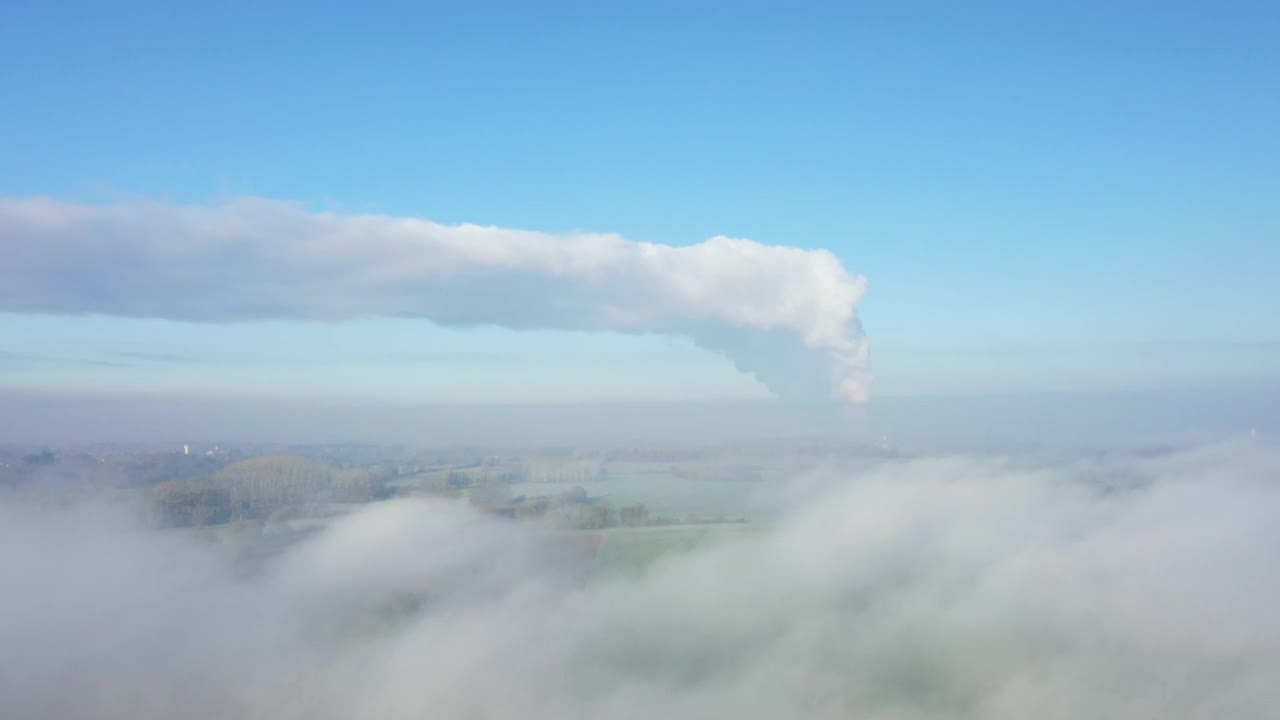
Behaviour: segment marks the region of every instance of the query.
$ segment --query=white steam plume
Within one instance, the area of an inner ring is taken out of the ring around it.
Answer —
[[[833,253],[717,236],[687,248],[633,241],[611,234],[555,234],[470,225],[447,226],[415,218],[314,212],[292,203],[246,198],[215,206],[171,205],[148,202],[90,205],[35,198],[0,198],[0,311],[24,313],[93,313],[210,322],[287,318],[336,321],[371,316],[419,316],[443,324],[491,324],[516,329],[652,332],[683,335],[725,355],[775,389],[790,394],[813,394],[813,387],[852,401],[865,401],[869,390],[868,347],[855,310],[867,287],[864,278],[850,273]],[[797,360],[804,364],[797,383]]]

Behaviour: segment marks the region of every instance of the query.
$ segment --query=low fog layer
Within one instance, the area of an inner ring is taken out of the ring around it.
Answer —
[[[516,329],[651,332],[686,336],[726,356],[781,394],[866,400],[869,392],[868,346],[855,311],[866,289],[865,279],[848,271],[833,253],[718,236],[688,247],[632,241],[613,234],[586,233],[554,234],[475,225],[444,225],[417,218],[313,212],[293,203],[248,198],[216,206],[133,203],[90,205],[35,198],[0,198],[0,312],[68,314],[87,313],[206,322],[288,319],[339,321],[375,316],[426,318],[443,324],[467,326],[490,324]]]
[[[0,704],[9,718],[601,718],[815,718],[1156,719],[1274,717],[1280,713],[1280,617],[1274,607],[1280,588],[1274,557],[1280,546],[1280,454],[1257,443],[1240,443],[1141,459],[1122,457],[1056,463],[997,457],[947,457],[890,462],[854,477],[808,476],[799,503],[768,529],[660,563],[639,577],[577,583],[544,546],[547,536],[446,501],[403,500],[376,504],[337,523],[248,574],[183,533],[137,532],[97,511],[0,508],[0,668]]]

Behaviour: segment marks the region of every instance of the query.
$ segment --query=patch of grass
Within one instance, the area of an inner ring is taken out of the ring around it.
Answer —
[[[723,524],[685,525],[655,527],[610,529],[607,533],[597,572],[604,576],[633,575],[642,573],[661,559],[691,552],[726,540],[742,537],[761,530],[760,526],[749,523],[727,523]]]

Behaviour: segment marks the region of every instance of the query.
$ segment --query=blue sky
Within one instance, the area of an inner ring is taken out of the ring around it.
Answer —
[[[115,5],[15,2],[0,11],[0,195],[101,202],[143,197],[172,202],[208,202],[241,194],[302,201],[315,207],[554,231],[587,229],[682,246],[719,234],[831,251],[871,283],[860,313],[872,344],[877,394],[907,394],[1273,385],[1280,380],[1280,309],[1274,289],[1280,244],[1280,13],[1274,3],[882,3],[856,7],[645,4],[622,10],[597,4],[414,4],[332,8],[313,4]],[[357,321],[336,325],[277,322],[208,326],[161,321],[0,314],[0,382],[5,386],[359,393],[481,400],[764,396],[765,389],[725,360],[678,339],[655,336],[438,329],[413,321]]]

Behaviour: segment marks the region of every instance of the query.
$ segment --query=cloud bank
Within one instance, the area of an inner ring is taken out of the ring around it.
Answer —
[[[597,719],[796,718],[1046,720],[1112,717],[1158,720],[1276,717],[1280,710],[1280,617],[1274,608],[1280,585],[1273,558],[1280,545],[1280,460],[1273,447],[1227,445],[1153,458],[1041,464],[1006,458],[945,458],[893,462],[850,478],[821,478],[824,488],[767,531],[672,559],[639,576],[583,586],[565,582],[531,530],[473,516],[465,507],[442,502],[399,501],[370,507],[294,547],[254,576],[237,575],[213,553],[187,545],[181,535],[132,532],[80,511],[38,514],[0,504],[0,668],[0,701],[11,718],[448,718]]]
[[[0,198],[0,311],[23,313],[91,313],[200,322],[230,322],[266,319],[345,320],[373,316],[423,317],[447,326],[489,324],[515,329],[648,332],[682,335],[725,355],[775,389],[792,396],[831,395],[862,402],[869,393],[868,347],[855,310],[866,289],[865,278],[850,273],[833,253],[723,237],[684,247],[631,241],[614,234],[556,234],[471,225],[445,226],[417,218],[313,212],[297,204],[260,199],[241,199],[214,206],[170,205],[151,202],[87,205],[40,198]]]

